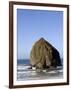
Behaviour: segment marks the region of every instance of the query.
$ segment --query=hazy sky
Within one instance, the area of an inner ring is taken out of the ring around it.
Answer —
[[[17,9],[17,35],[18,39],[17,44],[18,42],[18,48],[17,46],[18,50],[18,59],[22,59],[26,58],[25,59],[29,58],[30,52],[31,49],[34,43],[42,37],[48,41],[59,51],[61,56],[62,56],[63,52],[63,12],[61,11],[55,11],[39,10],[33,10],[21,9]]]

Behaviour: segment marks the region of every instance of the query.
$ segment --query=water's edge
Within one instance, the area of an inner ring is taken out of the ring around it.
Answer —
[[[63,78],[63,68],[64,67],[60,66],[56,68],[44,69],[42,72],[38,73],[37,74],[36,70],[30,69],[28,68],[31,67],[30,65],[26,64],[18,64],[17,69],[17,79],[18,81],[31,80],[37,80],[41,79],[39,80],[44,79],[59,79]]]

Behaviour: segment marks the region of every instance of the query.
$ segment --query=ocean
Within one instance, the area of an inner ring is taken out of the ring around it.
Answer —
[[[30,69],[31,65],[30,67],[30,61],[31,60],[27,59],[24,60],[21,59],[17,61],[17,66],[18,64],[17,69],[17,80],[19,81],[32,80],[39,80],[43,79],[41,80],[46,79],[59,79],[63,78],[63,67],[61,66],[59,66],[56,68],[48,70],[47,68],[47,70],[43,70],[41,73],[37,73],[36,70],[34,70]]]
[[[25,65],[23,64],[28,65],[30,64],[30,60],[28,59],[18,59],[17,62],[18,65]]]

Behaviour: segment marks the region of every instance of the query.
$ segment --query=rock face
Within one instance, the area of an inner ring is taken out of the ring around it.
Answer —
[[[36,67],[36,69],[42,69],[53,66],[54,67],[60,66],[61,64],[60,56],[58,51],[48,42],[44,39],[42,38],[36,42],[32,48],[32,49],[30,53],[30,59],[31,65]]]

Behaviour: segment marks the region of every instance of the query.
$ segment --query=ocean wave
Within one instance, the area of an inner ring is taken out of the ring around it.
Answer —
[[[63,78],[63,67],[61,67],[61,66],[56,68],[55,70],[55,68],[47,69],[46,69],[39,73],[36,72],[36,70],[29,69],[30,67],[30,65],[26,65],[22,66],[24,65],[19,65],[17,69],[17,80],[23,81],[21,80],[31,80],[44,79],[58,79]]]

